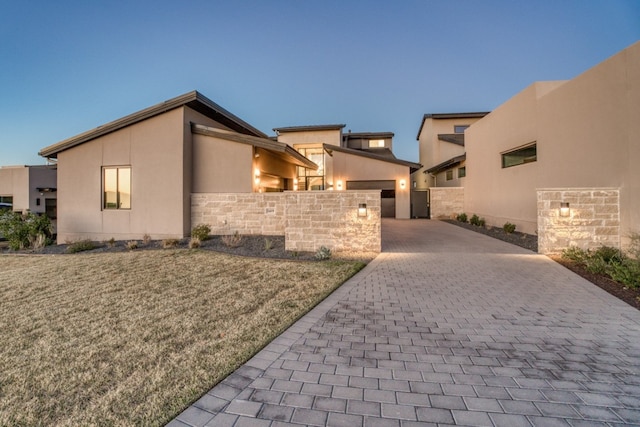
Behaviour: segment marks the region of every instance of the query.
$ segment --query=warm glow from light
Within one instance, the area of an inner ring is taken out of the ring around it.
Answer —
[[[366,217],[367,215],[367,206],[365,203],[361,203],[360,205],[359,203],[358,213],[358,217]]]
[[[400,187],[401,189],[405,189],[406,185],[406,181],[403,179],[401,179],[400,182]]]
[[[338,180],[337,183],[337,190],[342,190],[343,186],[343,184],[341,180]]]
[[[570,216],[570,206],[568,202],[561,202],[560,212],[560,216],[562,217],[566,217]]]
[[[261,176],[260,175],[260,170],[257,168],[255,168],[254,172],[254,176],[257,177]]]

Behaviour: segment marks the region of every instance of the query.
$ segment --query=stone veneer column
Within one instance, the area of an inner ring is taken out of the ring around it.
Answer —
[[[583,249],[593,249],[603,246],[620,247],[620,215],[619,188],[551,188],[551,189],[537,189],[538,229],[538,252],[546,254],[557,253],[570,246],[576,246]],[[569,202],[569,215],[565,217],[560,216],[560,207],[562,202]]]

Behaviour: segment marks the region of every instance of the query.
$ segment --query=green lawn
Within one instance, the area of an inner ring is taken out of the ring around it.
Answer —
[[[300,262],[245,258],[198,250],[150,250],[137,252],[43,256],[0,256],[0,425],[48,425],[66,426],[89,425],[162,425],[173,418],[361,268],[363,263],[352,261]]]

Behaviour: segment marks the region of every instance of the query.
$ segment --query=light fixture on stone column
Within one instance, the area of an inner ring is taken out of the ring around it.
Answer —
[[[570,215],[570,206],[569,202],[561,202],[560,205],[560,216],[563,217],[569,217]]]

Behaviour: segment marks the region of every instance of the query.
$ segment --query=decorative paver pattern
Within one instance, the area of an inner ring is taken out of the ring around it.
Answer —
[[[442,222],[422,220],[383,220],[383,253],[333,294],[244,365],[172,421],[169,426],[285,426],[289,425],[372,426],[464,425],[477,426],[607,426],[640,425],[640,313],[542,255]]]

